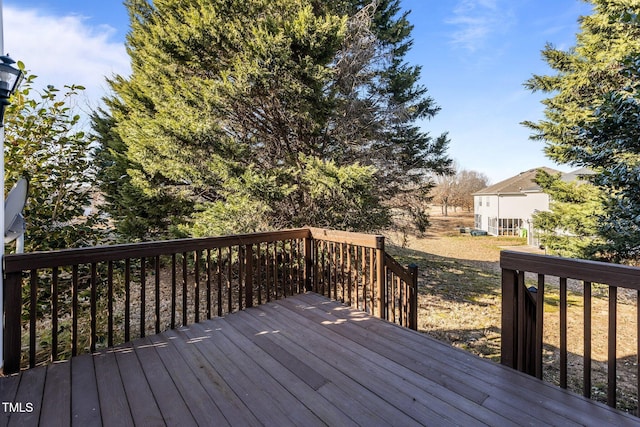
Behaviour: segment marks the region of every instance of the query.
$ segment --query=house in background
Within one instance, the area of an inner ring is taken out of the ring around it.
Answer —
[[[483,230],[492,235],[526,236],[529,244],[534,244],[532,216],[535,212],[549,210],[550,199],[534,181],[537,171],[541,169],[551,174],[556,174],[561,172],[544,166],[526,171],[474,193],[474,228]]]

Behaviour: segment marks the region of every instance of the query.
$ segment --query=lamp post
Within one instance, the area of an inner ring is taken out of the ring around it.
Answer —
[[[0,56],[0,160],[0,190],[3,202],[5,197],[4,192],[5,171],[4,170],[4,115],[6,107],[11,104],[9,100],[19,86],[24,76],[23,71],[12,66],[15,62],[8,55]],[[4,367],[4,284],[4,244],[5,214],[4,205],[0,211],[0,223],[3,227],[2,246],[0,253],[0,266],[1,270],[0,279],[0,308],[1,312],[0,339],[0,370]],[[2,44],[0,41],[0,49],[2,49]],[[2,24],[0,14],[0,25]],[[0,4],[0,13],[1,11],[1,2]]]
[[[19,86],[25,74],[19,69],[11,65],[16,62],[7,55],[4,55],[0,57],[0,127],[4,127],[4,114],[6,107],[11,104],[9,100]]]

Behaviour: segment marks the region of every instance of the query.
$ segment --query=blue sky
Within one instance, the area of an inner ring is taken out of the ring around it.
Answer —
[[[550,71],[542,60],[540,52],[548,41],[561,49],[575,45],[575,34],[578,30],[578,16],[590,13],[590,6],[579,0],[401,0],[402,7],[412,11],[409,17],[414,26],[414,46],[408,57],[410,63],[422,66],[422,83],[442,109],[434,119],[421,123],[421,127],[435,136],[447,131],[451,139],[450,154],[462,168],[484,172],[493,183],[537,166],[550,166],[567,172],[571,167],[554,164],[543,155],[543,143],[529,140],[530,131],[519,124],[525,120],[536,121],[542,117],[541,95],[527,92],[522,85],[533,73],[544,74]],[[95,107],[106,90],[105,76],[129,73],[129,61],[123,44],[128,28],[128,16],[121,0],[2,0],[4,19],[4,49],[15,59],[22,60],[41,85],[83,84],[87,90],[79,108],[89,110]]]

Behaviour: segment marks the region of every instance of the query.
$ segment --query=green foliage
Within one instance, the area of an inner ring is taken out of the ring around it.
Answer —
[[[26,222],[25,251],[45,250],[95,245],[104,238],[104,222],[97,211],[85,216],[85,209],[91,205],[94,190],[95,170],[90,161],[92,141],[80,126],[80,115],[76,114],[74,101],[84,88],[77,85],[65,86],[64,92],[49,85],[42,93],[36,94],[33,85],[36,76],[28,75],[19,92],[14,96],[5,116],[5,195],[21,176],[29,179],[29,193],[24,212]]]
[[[560,174],[552,175],[540,169],[537,175],[536,182],[551,198],[550,211],[541,211],[533,215],[534,225],[541,243],[550,254],[567,257],[588,258],[598,258],[603,241],[598,236],[598,224],[602,211],[603,195],[597,187],[582,179],[567,182],[562,180]]]
[[[544,101],[546,118],[537,123],[524,123],[535,131],[534,138],[546,141],[546,154],[555,161],[583,167],[588,167],[597,172],[590,180],[604,195],[595,231],[602,243],[597,253],[599,257],[609,260],[635,262],[640,255],[640,197],[638,190],[639,155],[638,144],[638,84],[640,80],[640,25],[637,17],[640,12],[640,0],[590,0],[594,7],[594,14],[582,18],[576,46],[570,50],[562,51],[548,45],[543,52],[544,58],[557,74],[550,76],[535,76],[526,84],[531,90],[555,94]]]
[[[439,110],[418,83],[420,69],[404,63],[411,27],[404,15],[397,18],[399,1],[364,2],[360,1],[262,0],[229,1],[215,0],[130,0],[126,2],[132,24],[127,43],[134,70],[130,78],[115,77],[110,82],[115,95],[106,100],[109,111],[94,116],[94,129],[101,143],[100,162],[105,179],[101,186],[107,194],[108,208],[125,238],[151,238],[170,234],[201,235],[309,225],[372,231],[389,224],[389,205],[396,195],[431,187],[425,172],[448,169],[446,134],[434,139],[414,126],[416,120],[430,117]]]

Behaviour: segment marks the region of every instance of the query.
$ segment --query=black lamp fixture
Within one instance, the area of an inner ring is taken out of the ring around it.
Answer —
[[[9,100],[19,86],[24,76],[23,71],[11,65],[16,62],[7,55],[0,56],[0,127],[3,127],[5,109],[10,104]]]

